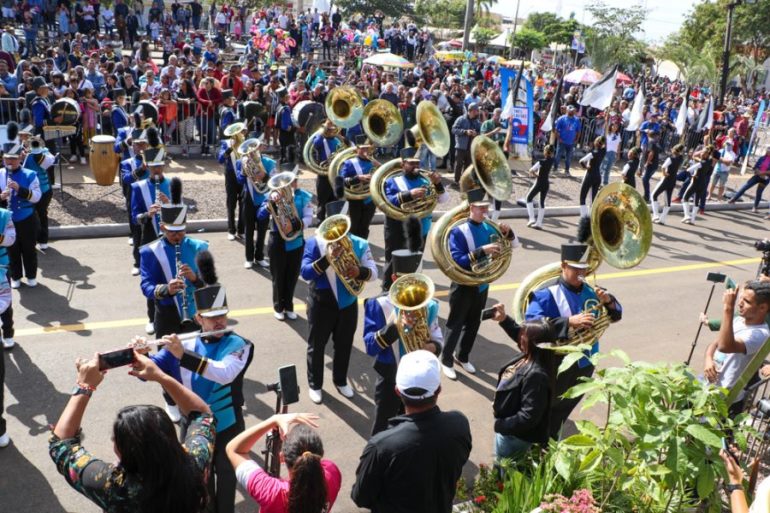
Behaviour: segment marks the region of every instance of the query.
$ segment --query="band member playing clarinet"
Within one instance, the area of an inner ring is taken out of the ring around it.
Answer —
[[[12,216],[10,211],[4,208],[0,208],[0,320],[2,324],[2,341],[4,349],[11,349],[16,344],[13,339],[14,331],[12,300],[12,294],[8,278],[8,271],[10,262],[8,249],[14,244],[16,237],[16,231],[12,220]],[[4,432],[4,422],[2,418],[3,406],[1,386],[0,389],[0,433]],[[0,362],[0,375],[2,372],[2,362]],[[0,439],[0,447],[2,447],[2,442]],[[2,385],[2,379],[0,379],[0,385]]]
[[[245,196],[241,216],[245,229],[245,255],[244,268],[251,269],[255,261],[261,268],[268,268],[270,264],[264,254],[265,239],[269,223],[268,219],[258,220],[258,212],[266,197],[266,184],[276,168],[276,161],[259,153],[260,165],[254,177],[249,179],[243,172],[243,165],[249,157],[245,156],[235,163],[235,171],[237,180],[245,189]],[[254,235],[256,230],[256,246]]]
[[[312,193],[298,188],[298,181],[295,176],[291,184],[293,191],[293,201],[295,208],[301,219],[278,219],[272,218],[268,247],[273,293],[274,317],[282,322],[286,318],[293,320],[297,318],[293,303],[294,292],[299,276],[304,245],[304,238],[302,234],[291,240],[284,240],[280,233],[287,233],[297,229],[301,230],[303,226],[309,226],[313,219]],[[258,213],[258,221],[267,222],[271,217],[267,204],[272,204],[274,212],[281,210],[277,206],[281,193],[277,191],[271,191],[269,201],[263,202]],[[289,223],[289,226],[279,226],[279,223]]]
[[[11,287],[15,289],[20,288],[22,275],[26,275],[28,287],[37,287],[37,251],[35,247],[36,243],[38,218],[35,209],[35,204],[41,199],[41,192],[38,178],[35,172],[20,167],[23,150],[21,144],[16,144],[3,153],[5,167],[0,170],[0,206],[10,209],[16,232],[16,240],[9,250]]]
[[[452,282],[449,294],[450,310],[446,325],[447,329],[445,344],[441,359],[443,372],[449,379],[456,380],[457,376],[453,366],[456,360],[468,374],[475,374],[476,370],[469,359],[481,321],[481,312],[487,301],[489,285],[466,285]],[[452,259],[463,269],[474,270],[476,265],[499,255],[503,248],[500,242],[494,239],[499,236],[492,225],[485,222],[489,209],[489,203],[483,199],[486,193],[483,189],[475,189],[468,192],[468,199],[470,211],[468,221],[452,229],[449,235],[449,247]],[[508,240],[512,248],[519,247],[519,242],[510,226],[501,223],[497,225],[501,235]],[[459,353],[454,354],[459,341]]]
[[[252,343],[232,332],[222,332],[226,329],[228,309],[225,288],[218,283],[211,254],[206,250],[201,250],[196,257],[197,265],[201,275],[198,281],[206,285],[194,292],[196,323],[200,325],[203,332],[221,332],[210,336],[192,338],[181,341],[175,334],[164,338],[168,343],[153,359],[163,371],[172,376],[192,390],[209,405],[217,420],[217,432],[213,461],[213,473],[208,480],[209,496],[215,512],[222,513],[234,513],[236,481],[235,472],[227,457],[226,450],[227,443],[244,430],[243,405],[243,377],[252,359]],[[183,434],[188,426],[183,426]]]
[[[327,254],[327,242],[317,233],[305,243],[301,269],[301,277],[310,283],[308,295],[307,308],[309,331],[307,358],[307,368],[309,387],[309,397],[315,404],[320,404],[322,400],[324,361],[324,349],[331,335],[334,346],[333,369],[333,381],[339,392],[346,398],[353,398],[354,392],[347,380],[347,374],[355,330],[357,325],[358,307],[357,296],[349,291],[342,279],[355,279],[373,282],[377,276],[377,269],[367,241],[351,234],[347,234],[348,243],[359,263],[358,267],[350,266],[343,277],[337,276],[329,260],[340,258],[345,250],[341,243],[335,242],[332,250]],[[327,204],[327,217],[337,214],[342,209],[344,202],[339,201]]]
[[[122,160],[120,164],[120,175],[129,218],[129,225],[131,233],[131,244],[133,247],[133,257],[134,261],[131,273],[134,277],[139,275],[139,248],[141,244],[142,236],[142,226],[136,222],[131,210],[132,198],[133,184],[146,179],[150,176],[149,167],[146,162],[144,152],[147,146],[147,140],[145,135],[141,134],[135,137],[132,136],[129,140],[131,144],[133,156]],[[154,188],[154,183],[152,183],[150,188]]]
[[[422,175],[419,166],[419,160],[416,156],[416,150],[410,147],[402,150],[401,155],[403,175],[389,177],[385,182],[384,187],[388,202],[397,207],[407,202],[424,198],[429,192],[429,185],[433,184],[440,204],[448,201],[449,196],[445,191],[440,176],[437,172],[430,173],[429,178]],[[406,248],[406,238],[401,220],[391,218],[386,216],[384,230],[386,267],[383,272],[382,290],[386,290],[390,288],[392,272],[391,255],[394,250]],[[431,215],[427,215],[421,219],[421,226],[422,242],[420,250],[424,249],[424,243],[432,223]]]
[[[401,341],[396,319],[397,309],[391,301],[388,293],[383,293],[378,296],[365,300],[364,341],[367,353],[375,357],[374,368],[378,375],[374,395],[375,409],[372,436],[387,429],[389,419],[403,413],[403,406],[395,391],[397,366],[400,359],[407,351]],[[439,305],[435,299],[431,299],[426,314],[430,338],[423,341],[422,348],[439,355],[443,344],[443,335],[438,322]],[[417,272],[422,260],[422,252],[406,249],[393,252],[393,281],[400,277]],[[406,323],[411,318],[407,315],[403,319]],[[419,221],[412,217],[413,222],[419,225]]]
[[[345,189],[353,187],[368,187],[374,167],[371,155],[374,149],[373,145],[369,143],[365,135],[358,137],[356,142],[357,156],[346,161],[341,167],[335,183],[335,195],[341,199],[345,198]],[[369,237],[369,228],[376,209],[369,194],[362,200],[348,200],[349,207],[348,214],[351,220],[350,233],[365,239]]]
[[[568,339],[570,329],[590,328],[595,322],[599,305],[603,305],[606,309],[610,322],[618,322],[622,316],[622,307],[615,298],[603,289],[591,287],[584,281],[588,267],[589,246],[580,242],[561,245],[561,276],[556,284],[532,293],[525,317],[526,321],[548,318],[552,323],[557,339]],[[556,376],[549,422],[549,436],[554,439],[559,436],[562,426],[580,400],[580,397],[566,399],[561,397],[567,390],[578,383],[582,377],[590,377],[595,370],[589,358],[584,357],[576,364]],[[553,373],[559,366],[564,356],[554,355]],[[590,354],[598,353],[600,341],[596,340],[593,344]],[[588,218],[583,218],[581,222],[582,230],[587,230]],[[578,240],[586,240],[585,236]]]
[[[328,120],[324,124],[324,129],[322,134],[316,135],[312,143],[316,151],[318,162],[329,162],[335,152],[339,149],[340,141],[337,136],[338,130],[334,123]],[[325,205],[334,199],[335,194],[327,176],[318,175],[316,182],[316,194],[318,203],[317,214],[319,222],[326,218]]]
[[[233,148],[235,138],[222,140],[217,155],[220,164],[224,164],[228,231],[228,240],[232,241],[236,239],[236,235],[241,236],[244,232],[244,221],[241,198],[242,184],[238,181],[236,176],[237,148]],[[233,124],[236,120],[235,110],[233,108],[234,98],[231,90],[222,90],[223,105],[220,110],[220,126],[222,130]],[[235,222],[236,206],[238,215],[238,223]],[[241,132],[245,137],[246,124]]]

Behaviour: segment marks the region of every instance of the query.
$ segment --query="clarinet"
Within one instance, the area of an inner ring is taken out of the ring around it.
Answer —
[[[160,188],[161,180],[160,176],[156,175],[153,179],[154,184],[155,200],[156,203],[160,204]],[[157,222],[157,226],[159,226],[161,220],[159,211],[155,216]]]
[[[181,302],[182,312],[182,316],[181,321],[182,325],[190,324],[191,320],[188,316],[187,307],[188,305],[186,291],[187,284],[185,282],[185,288],[183,288],[181,292],[182,296]],[[177,277],[185,281],[181,273],[181,268],[183,264],[182,260],[181,249],[181,243],[176,245],[175,246],[175,255],[176,263]]]

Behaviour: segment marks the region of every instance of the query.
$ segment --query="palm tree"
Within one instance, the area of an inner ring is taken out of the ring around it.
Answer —
[[[488,15],[492,6],[496,4],[499,0],[475,0],[475,9],[474,16],[477,22],[483,15]]]

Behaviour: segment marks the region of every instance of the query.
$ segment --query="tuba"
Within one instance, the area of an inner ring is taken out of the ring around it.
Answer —
[[[332,268],[348,291],[355,296],[359,295],[363,289],[365,282],[359,279],[349,279],[345,277],[345,271],[352,267],[360,267],[360,262],[353,249],[350,240],[347,235],[351,225],[350,218],[343,214],[337,214],[326,218],[317,228],[317,235],[327,244],[326,255]],[[335,257],[331,256],[335,247],[342,247],[342,253]]]
[[[459,266],[451,256],[449,248],[449,234],[453,228],[467,221],[470,205],[465,199],[461,204],[442,215],[431,230],[431,248],[434,259],[441,271],[454,282],[464,285],[479,285],[495,281],[503,275],[510,264],[512,249],[510,242],[502,233],[498,224],[486,218],[485,223],[494,229],[497,241],[502,247],[500,253],[494,257],[489,256],[475,263],[470,271]],[[465,193],[480,186],[495,199],[502,201],[511,196],[512,184],[507,159],[498,145],[486,136],[476,136],[471,146],[472,165],[465,170],[460,181],[460,191]]]
[[[423,143],[436,157],[443,157],[449,152],[451,140],[448,126],[444,117],[438,108],[431,101],[423,100],[418,105],[416,111],[416,125],[407,131],[407,139],[412,147],[419,148]]]
[[[291,172],[281,172],[270,178],[267,184],[268,189],[272,192],[277,192],[280,198],[276,201],[268,200],[267,207],[278,229],[278,232],[284,240],[289,241],[293,240],[302,235],[302,221],[297,211],[294,201],[294,195],[291,184],[296,179],[296,175]],[[295,229],[294,226],[298,221],[299,227]],[[283,228],[288,222],[289,228]]]
[[[651,216],[643,197],[633,188],[618,181],[602,188],[592,204],[590,223],[591,227],[591,237],[586,242],[590,249],[587,274],[595,273],[603,261],[618,269],[628,269],[636,266],[647,256],[652,240],[652,225]],[[561,261],[543,266],[527,275],[518,288],[513,298],[512,315],[517,322],[522,323],[529,303],[530,294],[552,284],[561,274]],[[610,323],[606,308],[595,300],[584,306],[584,311],[591,312],[596,317],[593,326],[576,330],[570,329],[568,340],[558,345],[589,344],[600,338]]]
[[[248,178],[253,184],[256,191],[261,194],[265,194],[268,190],[268,182],[269,176],[262,163],[261,153],[259,149],[261,142],[255,138],[251,138],[244,141],[238,146],[233,149],[237,154],[241,160],[241,168],[242,174]],[[262,180],[256,176],[260,173],[264,173]],[[237,139],[234,136],[233,141]]]
[[[231,139],[231,146],[232,150],[235,154],[236,158],[242,158],[239,148],[246,138],[243,133],[246,129],[246,123],[238,122],[228,126],[223,132],[224,137]]]
[[[358,124],[364,114],[363,100],[357,90],[351,86],[340,86],[332,89],[327,96],[325,102],[325,109],[327,118],[340,128],[350,128]]]
[[[339,128],[333,137],[338,139],[339,143],[337,150],[324,161],[318,161],[313,142],[316,137],[324,134],[324,127],[322,126],[317,130],[308,138],[303,147],[302,157],[309,170],[320,176],[327,176],[332,159],[347,147],[344,140],[339,134]]]
[[[423,345],[431,340],[430,328],[428,324],[428,312],[427,307],[435,293],[435,287],[433,281],[425,275],[420,273],[415,273],[402,276],[392,283],[389,292],[389,300],[397,309],[396,324],[401,342],[406,352],[422,349]],[[412,327],[405,327],[403,320],[404,312],[410,312],[413,322]]]
[[[387,100],[379,99],[371,101],[367,104],[363,111],[362,127],[369,140],[376,146],[381,147],[385,147],[393,145],[397,143],[401,137],[404,128],[404,124],[400,112],[397,107]]]

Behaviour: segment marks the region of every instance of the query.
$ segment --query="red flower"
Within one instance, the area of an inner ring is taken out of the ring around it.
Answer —
[[[483,504],[487,499],[486,496],[482,495],[481,496],[477,496],[474,500],[475,503],[481,505],[479,504]]]
[[[504,483],[502,481],[498,481],[497,484],[498,491],[502,492],[504,488]]]

